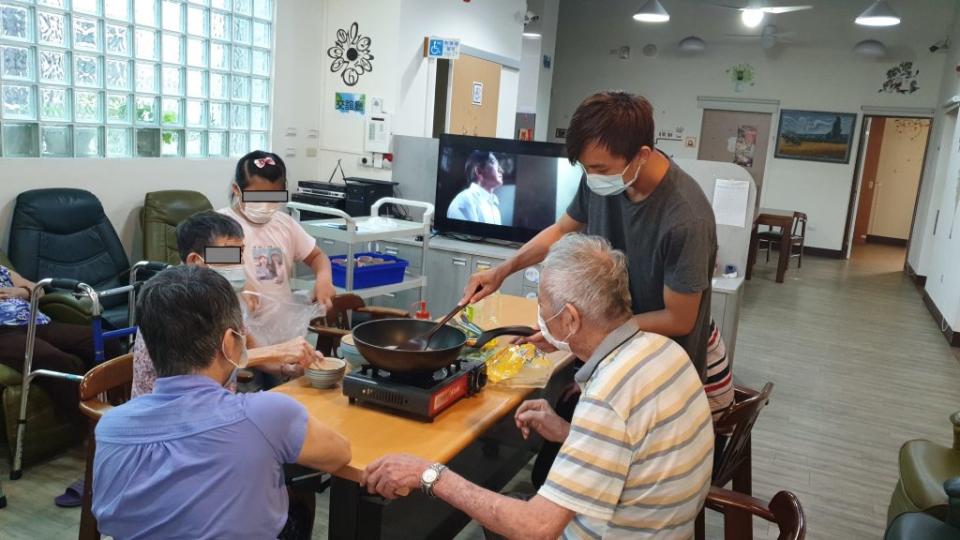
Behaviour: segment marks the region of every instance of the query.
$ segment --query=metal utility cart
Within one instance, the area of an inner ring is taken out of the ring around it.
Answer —
[[[287,202],[287,207],[295,211],[294,217],[299,220],[299,211],[305,211],[328,215],[336,217],[328,219],[302,221],[301,224],[310,235],[319,239],[327,239],[344,243],[347,249],[346,258],[346,277],[345,288],[336,287],[338,293],[352,293],[366,299],[416,288],[420,288],[420,300],[424,299],[427,276],[405,276],[402,282],[359,289],[354,289],[355,245],[365,244],[368,251],[373,251],[372,244],[376,242],[422,236],[421,268],[425,268],[430,240],[430,231],[434,208],[431,203],[388,197],[377,200],[371,207],[370,216],[354,217],[339,209],[296,202]],[[420,208],[425,211],[420,222],[378,216],[384,204]],[[296,279],[293,283],[300,289],[308,284],[308,280]]]

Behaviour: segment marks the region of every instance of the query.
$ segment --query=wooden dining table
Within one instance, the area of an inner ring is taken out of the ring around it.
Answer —
[[[349,464],[334,473],[330,483],[329,538],[382,538],[445,537],[459,530],[469,521],[468,517],[435,499],[428,499],[418,492],[393,502],[368,494],[358,484],[367,465],[385,454],[402,453],[414,454],[432,462],[444,463],[490,489],[500,489],[530,460],[531,441],[523,441],[512,424],[512,413],[535,389],[488,385],[478,394],[462,399],[429,423],[405,417],[383,410],[350,403],[339,387],[328,390],[315,390],[304,376],[273,389],[292,397],[305,406],[308,412],[348,438],[351,442],[352,458]],[[537,319],[536,299],[502,295],[497,302],[498,312],[494,315],[501,325],[534,325]],[[553,379],[573,362],[573,355],[557,351],[547,356],[553,365]]]
[[[792,228],[795,212],[768,208],[760,208],[756,215],[752,228],[745,279],[749,280],[752,276],[752,271],[758,254],[759,236],[759,226],[764,225],[780,228],[781,234],[779,242],[779,254],[776,278],[776,283],[783,283],[785,274],[792,251]]]

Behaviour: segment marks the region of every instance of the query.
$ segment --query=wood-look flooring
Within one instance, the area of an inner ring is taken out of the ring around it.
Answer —
[[[919,292],[902,272],[904,249],[870,245],[858,248],[849,262],[805,257],[803,270],[797,271],[795,258],[783,284],[774,283],[775,261],[756,265],[754,277],[746,286],[734,371],[738,382],[758,388],[767,380],[776,383],[771,400],[754,429],[754,495],[766,499],[783,489],[797,493],[807,515],[809,539],[874,539],[882,537],[887,505],[897,477],[897,452],[903,441],[923,437],[949,446],[952,436],[948,416],[960,407],[960,350],[948,347],[922,302]],[[27,469],[21,481],[8,481],[6,460],[0,461],[0,475],[10,506],[0,511],[0,537],[12,539],[75,539],[80,512],[56,508],[51,500],[83,470],[82,451],[79,447],[51,461]],[[326,538],[327,494],[319,496],[315,538]],[[776,530],[758,521],[755,526],[757,539],[776,539]],[[708,538],[721,538],[718,515],[708,515]],[[479,528],[473,523],[456,538],[475,540],[484,538]],[[525,484],[529,473],[522,472],[515,481]]]

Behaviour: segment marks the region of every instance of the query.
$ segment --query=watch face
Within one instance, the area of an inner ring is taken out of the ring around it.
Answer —
[[[432,468],[429,468],[423,472],[421,478],[423,482],[428,484],[432,483],[437,480],[438,475],[437,471]]]

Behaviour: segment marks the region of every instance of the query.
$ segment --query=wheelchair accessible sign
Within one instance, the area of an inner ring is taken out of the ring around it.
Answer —
[[[427,37],[427,47],[426,54],[427,58],[455,60],[459,58],[460,54],[460,46],[461,44],[459,39],[455,39],[435,37]]]

